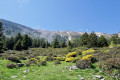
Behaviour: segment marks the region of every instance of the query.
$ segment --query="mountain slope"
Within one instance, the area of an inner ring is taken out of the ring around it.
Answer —
[[[9,21],[2,19],[0,19],[0,21],[2,21],[3,26],[5,35],[8,37],[10,36],[14,36],[19,32],[22,34],[26,34],[26,33],[33,37],[33,36],[37,37],[38,34],[42,34],[41,33],[35,30],[28,27],[24,26],[20,24],[19,24]]]
[[[51,42],[54,38],[54,37],[58,37],[60,41],[61,40],[70,40],[74,38],[78,38],[85,32],[80,32],[66,31],[50,31],[36,30],[25,26],[20,24],[9,21],[2,19],[0,19],[1,22],[2,20],[4,31],[4,33],[7,37],[14,36],[19,32],[23,35],[23,34],[27,34],[34,38],[44,38]],[[102,33],[98,32],[95,33],[99,36],[102,35],[103,35],[108,38],[112,36],[111,34]]]

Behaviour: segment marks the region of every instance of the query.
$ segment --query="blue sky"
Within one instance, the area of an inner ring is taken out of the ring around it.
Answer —
[[[67,30],[74,31],[91,32],[91,31],[109,33],[115,33],[120,32],[120,0],[1,0],[0,3],[0,18],[8,20],[22,24],[32,28],[37,29],[53,31],[63,31]]]

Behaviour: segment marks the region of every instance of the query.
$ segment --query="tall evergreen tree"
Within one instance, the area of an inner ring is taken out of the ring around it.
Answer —
[[[97,47],[97,36],[93,31],[89,36],[88,48],[89,47]]]
[[[53,39],[52,47],[55,48],[60,48],[59,41],[56,36],[54,40]]]
[[[11,38],[6,39],[6,48],[12,50],[13,50],[13,49],[15,42],[14,37],[12,35]]]
[[[27,50],[30,46],[31,45],[29,40],[30,40],[28,35],[26,33],[23,37],[22,42],[22,46],[23,50]]]
[[[15,42],[16,44],[18,40],[21,40],[22,42],[22,38],[21,33],[18,33],[15,38]]]
[[[73,47],[71,41],[67,41],[67,48],[70,49]]]
[[[48,48],[50,45],[51,44],[47,41],[49,40],[45,41],[45,48]]]
[[[3,36],[2,38],[3,34],[3,31],[2,22],[0,22],[0,52],[2,52],[3,46]]]
[[[103,47],[108,46],[108,42],[106,38],[102,35],[102,37],[101,35],[98,39],[98,47]]]
[[[87,46],[88,45],[89,37],[88,33],[85,32],[80,38],[80,40],[79,45],[82,46]]]
[[[60,44],[61,49],[62,48],[66,47],[66,45],[65,41],[61,41]]]
[[[23,50],[22,49],[21,41],[20,38],[14,46],[14,49],[19,51]]]
[[[120,41],[118,40],[120,40],[118,36],[118,34],[114,34],[116,35],[112,36],[110,40],[113,41],[114,44],[119,44]]]

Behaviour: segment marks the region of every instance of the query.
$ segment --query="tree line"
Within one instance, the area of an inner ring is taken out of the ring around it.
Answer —
[[[52,47],[53,48],[64,48],[66,47],[70,49],[74,47],[78,47],[82,46],[89,47],[104,47],[109,46],[111,42],[114,44],[120,44],[120,39],[117,34],[113,36],[109,39],[107,39],[102,35],[99,37],[93,32],[89,34],[85,32],[79,39],[76,39],[69,41],[70,40],[66,41],[59,41],[59,40],[56,36],[54,39],[51,43],[44,39],[45,38],[36,39],[32,38],[29,36],[27,35],[29,34],[21,35],[21,33],[18,33],[15,37],[11,36],[10,38],[6,38],[3,34],[3,31],[2,22],[0,22],[0,51],[4,50],[2,49],[13,50],[27,50],[27,49],[32,47],[33,48],[39,47],[44,48]]]

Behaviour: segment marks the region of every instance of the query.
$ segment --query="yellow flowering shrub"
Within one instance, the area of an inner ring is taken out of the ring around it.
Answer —
[[[35,58],[31,58],[30,61],[36,64],[38,63],[38,60]]]
[[[73,53],[69,53],[65,56],[68,58],[69,57],[73,57],[77,55],[77,52],[71,52]]]
[[[54,57],[55,60],[65,61],[66,58],[64,57]]]
[[[68,59],[67,57],[65,61],[67,62],[71,62],[74,58],[75,57],[69,57]]]
[[[82,54],[93,53],[96,51],[92,49],[88,49],[88,50],[82,52]]]
[[[104,50],[105,53],[108,53],[110,51],[108,50]]]
[[[37,59],[35,58],[31,58],[30,61],[37,61]]]
[[[74,63],[79,60],[80,60],[80,57],[76,57],[70,62]]]
[[[46,56],[42,58],[42,61],[46,61],[47,57]]]
[[[81,58],[83,59],[80,60],[86,60],[84,59],[90,60],[94,57],[91,55],[87,55]]]

